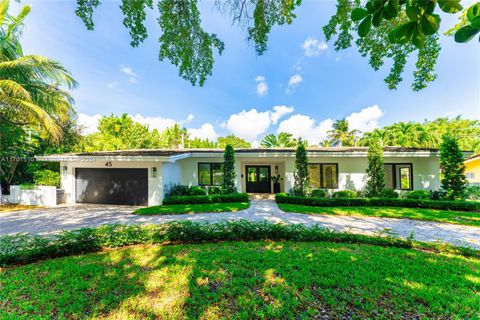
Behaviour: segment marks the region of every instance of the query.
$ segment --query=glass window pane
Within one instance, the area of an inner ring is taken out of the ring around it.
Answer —
[[[269,182],[269,168],[265,167],[259,167],[259,182]]]
[[[213,163],[211,164],[212,174],[212,180],[213,178],[212,184],[215,185],[222,185],[223,183],[223,164],[217,163]]]
[[[317,189],[320,188],[320,165],[318,164],[309,164],[308,166],[310,182],[309,187],[313,189]]]
[[[208,163],[200,163],[198,167],[199,172],[198,173],[199,181],[199,185],[210,185],[211,181],[210,180],[210,164]]]
[[[393,165],[391,164],[386,164],[384,165],[385,171],[385,188],[390,189],[395,189],[393,175]]]
[[[410,172],[410,167],[408,166],[403,166],[399,168],[400,176],[400,187],[402,190],[407,189],[411,189]]]
[[[254,167],[248,167],[247,177],[247,181],[250,182],[255,182],[257,181],[256,168]]]
[[[338,187],[337,174],[337,166],[334,164],[325,164],[324,163],[322,172],[323,176],[323,188],[328,189],[337,189]]]

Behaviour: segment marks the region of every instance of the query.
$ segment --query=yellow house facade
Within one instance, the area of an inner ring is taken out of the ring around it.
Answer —
[[[465,168],[465,174],[469,183],[472,184],[479,184],[480,186],[480,154],[478,154],[472,157],[471,157],[464,162]]]

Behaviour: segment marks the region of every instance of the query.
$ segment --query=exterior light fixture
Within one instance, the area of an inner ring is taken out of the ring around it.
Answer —
[[[276,165],[275,168],[275,174],[278,174],[279,172],[278,165]]]
[[[153,178],[156,178],[157,176],[157,168],[156,167],[152,167],[152,172],[151,173]]]

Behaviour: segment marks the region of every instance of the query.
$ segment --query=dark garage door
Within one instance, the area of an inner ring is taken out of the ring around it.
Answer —
[[[148,169],[109,169],[87,168],[76,168],[76,203],[112,204],[141,205],[147,205],[148,201]]]

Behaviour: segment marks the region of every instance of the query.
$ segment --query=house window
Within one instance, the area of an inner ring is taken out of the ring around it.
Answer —
[[[467,179],[470,179],[471,180],[475,179],[475,173],[471,172],[466,172],[465,174]]]
[[[411,163],[401,164],[397,164],[387,163],[384,165],[385,169],[385,187],[389,189],[406,190],[413,190],[413,166]]]
[[[338,189],[338,163],[318,163],[316,164],[308,164],[310,183],[310,188],[317,189],[315,188],[330,189]]]
[[[198,163],[198,184],[202,186],[217,186],[223,184],[223,163]]]

